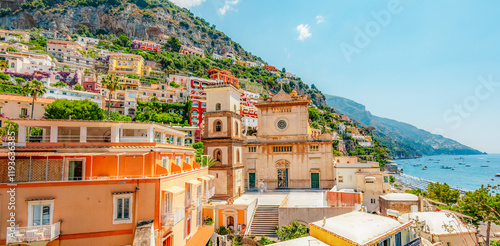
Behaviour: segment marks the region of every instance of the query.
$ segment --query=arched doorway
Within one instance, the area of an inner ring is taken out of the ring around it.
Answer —
[[[226,221],[227,228],[234,229],[232,230],[236,229],[234,227],[235,224],[234,223],[235,221],[233,216],[227,216]]]

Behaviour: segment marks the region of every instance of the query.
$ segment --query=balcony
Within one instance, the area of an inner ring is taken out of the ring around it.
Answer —
[[[35,242],[42,242],[44,241],[49,242],[54,240],[59,237],[60,233],[60,221],[51,225],[47,225],[24,227],[14,227],[14,230],[7,228],[6,244],[25,244]]]
[[[206,195],[207,197],[205,198],[210,199],[213,195],[214,197],[215,191],[215,187],[213,187],[207,191],[207,195]]]
[[[175,209],[170,213],[164,213],[162,217],[162,226],[174,226],[184,219],[185,215],[185,213],[184,209],[180,208],[176,209]]]
[[[197,196],[192,200],[192,204],[195,208],[201,205],[202,203],[202,196],[199,195]]]

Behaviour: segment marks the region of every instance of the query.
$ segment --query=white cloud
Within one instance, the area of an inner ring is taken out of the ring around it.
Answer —
[[[324,17],[320,15],[319,15],[317,16],[316,17],[316,21],[317,19],[316,23],[319,24],[325,21]]]
[[[204,2],[206,0],[169,0],[178,6],[181,7],[185,8],[189,8],[192,7],[197,6]]]
[[[309,32],[309,28],[308,24],[301,24],[297,26],[296,29],[299,33],[299,35],[298,39],[302,41],[311,36],[311,33]]]
[[[221,8],[219,8],[219,12],[221,15],[225,15],[228,10],[233,6],[237,4],[240,1],[238,0],[226,0],[224,6]]]

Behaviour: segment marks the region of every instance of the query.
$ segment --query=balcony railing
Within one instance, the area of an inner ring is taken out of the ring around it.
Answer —
[[[177,208],[179,209],[175,209],[170,213],[164,213],[162,219],[162,226],[173,226],[177,225],[180,221],[184,219],[185,215],[185,210],[181,208]]]
[[[60,221],[51,225],[46,225],[25,227],[21,227],[7,228],[6,244],[22,244],[27,242],[31,242],[50,241],[55,240],[60,234]]]
[[[213,187],[207,191],[207,199],[210,199],[213,195],[214,197],[215,191],[215,187]]]
[[[202,196],[200,195],[196,196],[192,201],[192,205],[195,207],[197,207],[201,205],[202,203]]]

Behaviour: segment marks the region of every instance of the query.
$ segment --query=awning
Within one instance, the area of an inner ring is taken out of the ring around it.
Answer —
[[[171,186],[169,187],[168,187],[164,190],[167,192],[174,194],[180,193],[184,191],[186,189],[176,186]]]
[[[369,181],[374,182],[376,181],[376,178],[373,176],[366,176],[365,179],[365,181]]]
[[[206,175],[206,177],[210,177],[208,178],[213,179],[215,178],[215,176],[208,174],[210,175]]]
[[[193,246],[206,245],[209,240],[214,232],[214,225],[207,226],[205,225],[197,231],[189,240],[186,245],[187,246]]]
[[[206,176],[202,176],[202,177],[197,178],[200,179],[207,181],[210,181],[212,179]]]
[[[195,186],[197,186],[201,185],[201,182],[197,180],[193,179],[194,180],[190,180],[185,183],[189,183]]]

